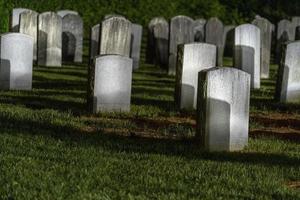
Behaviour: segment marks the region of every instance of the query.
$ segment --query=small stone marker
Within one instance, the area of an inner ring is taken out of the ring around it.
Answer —
[[[133,70],[135,70],[139,68],[140,56],[141,47],[142,37],[142,33],[143,27],[141,25],[137,24],[132,24],[132,33],[131,44],[132,42],[131,49],[131,57],[133,60]]]
[[[38,28],[38,65],[47,66],[61,66],[62,56],[62,19],[60,16],[53,12],[46,12],[39,15],[38,22],[39,23]]]
[[[38,35],[37,31],[38,25],[38,13],[34,11],[29,10],[21,13],[20,16],[19,32],[25,34],[32,36],[34,40],[33,55],[33,60],[37,61],[37,39]]]
[[[192,44],[187,44],[179,46],[176,76],[175,101],[176,107],[179,109],[184,109],[189,110],[196,109],[197,101],[198,76],[198,72],[205,69],[211,68],[216,66],[216,46],[214,45],[203,43],[190,43]]]
[[[90,59],[92,59],[96,56],[99,55],[100,51],[99,53],[100,41],[100,24],[96,24],[98,25],[93,26],[90,31]]]
[[[272,28],[273,24],[266,19],[264,18],[258,18],[260,19],[256,19],[251,23],[257,26],[260,30],[261,36],[261,78],[269,78],[270,59],[271,55],[271,51],[272,33]]]
[[[178,45],[183,44],[190,43],[194,41],[194,21],[191,17],[184,16],[180,15],[182,16],[177,16],[172,18],[170,24],[170,32],[169,59],[169,63],[168,74],[171,75],[175,75],[176,71],[177,51],[177,49]]]
[[[95,69],[94,90],[93,111],[94,113],[101,112],[111,112],[118,111],[125,112],[130,111],[131,88],[132,80],[132,60],[126,56],[114,55],[104,55],[96,58],[95,65]]]
[[[62,48],[62,53],[63,61],[78,62],[82,62],[83,36],[83,22],[80,16],[72,14],[68,14],[63,17],[62,22],[62,39],[63,43]]]
[[[205,42],[205,28],[206,20],[204,19],[198,19],[194,21],[194,41],[197,42]]]
[[[1,58],[0,69],[0,89],[15,90],[31,90],[32,86],[32,76],[33,54],[33,47],[34,39],[30,36],[25,34],[19,33],[9,33],[1,35],[0,60]]]
[[[221,67],[223,68],[213,68],[199,72],[198,100],[197,113],[197,128],[196,137],[201,141],[202,147],[203,145],[207,151],[235,151],[242,150],[248,143],[249,112],[250,92],[250,74],[234,68]]]
[[[101,30],[100,51],[100,55],[110,54],[114,54],[121,55],[129,57],[130,56],[131,42],[132,25],[130,21],[123,17],[111,17],[102,21]]]
[[[78,12],[77,11],[69,10],[59,10],[61,11],[57,11],[57,14],[63,18],[65,15],[69,14],[78,15]]]
[[[250,24],[246,24],[236,27],[235,32],[235,43],[234,66],[238,68],[239,68],[244,71],[249,73],[251,76],[251,87],[256,89],[260,88],[260,46],[261,48],[260,30],[257,26]]]
[[[224,53],[224,55],[229,57],[233,57],[234,38],[235,30],[235,26],[233,25],[228,25],[224,27],[223,36]]]
[[[12,15],[10,19],[11,31],[14,32],[19,32],[19,24],[20,14],[25,11],[29,11],[31,9],[21,8],[16,8],[12,10]]]
[[[284,57],[283,61],[280,65],[278,72],[278,75],[276,91],[276,99],[279,100],[284,103],[300,103],[300,41],[297,41],[293,42],[287,43],[283,57]]]
[[[217,46],[217,65],[219,66],[223,66],[223,56],[224,50],[223,37],[224,28],[223,24],[219,19],[214,17],[215,18],[211,18],[207,21],[205,29],[206,29],[205,39],[206,43],[212,44]]]

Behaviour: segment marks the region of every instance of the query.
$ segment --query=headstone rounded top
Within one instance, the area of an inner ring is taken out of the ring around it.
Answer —
[[[185,19],[190,21],[194,21],[192,18],[184,15],[179,15],[177,16],[176,16],[172,18],[171,17],[171,21],[182,19]]]
[[[223,24],[221,20],[217,17],[213,17],[209,19],[208,18],[207,23],[217,22]]]
[[[82,18],[78,15],[77,14],[73,14],[69,13],[70,14],[66,14],[63,18],[63,19],[66,18],[75,18],[80,19]]]
[[[68,14],[70,14],[79,15],[77,11],[69,10],[60,10],[56,12],[59,16],[63,17]]]
[[[56,16],[62,18],[61,16],[54,12],[50,11],[45,11],[47,12],[40,13],[40,16],[51,15],[52,16]]]
[[[252,24],[243,24],[238,26],[237,25],[236,29],[252,29],[256,31],[260,31],[260,29],[256,26]]]
[[[31,9],[25,8],[14,8],[13,11],[15,12],[19,12],[20,13],[26,11],[31,11]]]
[[[126,19],[126,17],[122,15],[116,14],[108,14],[104,16],[104,20],[108,19],[112,17],[121,17]]]
[[[99,55],[95,56],[95,59],[118,59],[128,60],[130,63],[132,60],[130,57],[117,54],[106,54],[104,55]]]
[[[33,10],[27,10],[23,12],[19,15],[28,14],[34,14],[38,15],[39,13]]]
[[[5,33],[0,35],[2,38],[7,37],[13,37],[17,36],[20,37],[29,38],[33,40],[34,38],[32,36],[25,34],[21,33],[9,32],[10,33]]]
[[[163,17],[156,17],[152,19],[151,20],[148,25],[149,30],[150,29],[157,24],[167,24],[168,26],[168,21]]]
[[[241,74],[245,76],[249,76],[250,79],[250,74],[244,71],[234,67],[235,68],[231,67],[222,67],[218,66],[216,67],[210,68],[202,70],[204,72],[208,72],[212,73],[214,72],[229,73],[237,73]]]
[[[130,22],[126,17],[122,16],[110,16],[112,17],[105,18],[103,21],[103,22],[106,21],[121,20]]]
[[[192,42],[194,43],[188,43],[183,45],[187,47],[198,46],[203,46],[207,48],[212,48],[216,49],[216,45],[211,44],[207,43],[197,42]]]
[[[257,18],[252,21],[253,22],[251,23],[256,25],[260,23],[263,23],[268,25],[271,26],[273,25],[268,19],[260,17],[261,18]]]

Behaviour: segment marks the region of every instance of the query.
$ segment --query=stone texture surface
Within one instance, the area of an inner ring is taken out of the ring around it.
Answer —
[[[32,86],[32,76],[33,54],[33,48],[34,40],[31,36],[20,33],[10,33],[1,35],[0,60],[1,58],[0,69],[0,89],[23,90],[31,90]]]
[[[12,10],[12,14],[10,18],[10,22],[11,32],[19,32],[19,24],[20,14],[25,11],[29,11],[31,9],[21,8],[15,8]]]
[[[261,34],[261,78],[269,78],[269,72],[270,64],[271,52],[272,32],[272,28],[273,24],[266,19],[264,18],[258,18],[260,19],[256,19],[251,23],[257,26],[260,30]]]
[[[198,19],[194,21],[194,41],[197,42],[205,42],[205,30],[206,20],[204,19]]]
[[[294,41],[296,42],[291,42],[286,44],[285,52],[283,53],[284,58],[282,63],[281,63],[278,71],[278,75],[276,93],[276,98],[282,102],[285,103],[300,103],[300,41]]]
[[[249,73],[251,76],[251,87],[256,89],[260,88],[260,51],[261,47],[260,30],[257,26],[250,24],[246,24],[236,27],[235,32],[235,45],[234,62],[234,66],[241,69],[242,70]]]
[[[125,56],[115,55],[104,55],[96,58],[95,67],[94,93],[94,101],[93,105],[94,109],[94,113],[101,112],[130,111],[131,90],[132,80],[132,59]]]
[[[100,33],[101,29],[100,24],[96,24],[98,25],[93,26],[90,31],[90,48],[89,52],[90,56],[90,59],[92,59],[96,56],[99,55],[100,51],[99,53],[100,41]]]
[[[224,26],[223,37],[224,53],[225,56],[229,57],[233,57],[234,41],[235,26],[233,25],[226,25],[228,26]]]
[[[78,15],[78,12],[77,11],[69,10],[59,10],[61,11],[57,11],[57,14],[63,18],[65,15],[70,14]]]
[[[38,31],[37,33],[38,25],[38,13],[34,11],[29,10],[21,13],[20,16],[19,32],[25,34],[32,36],[34,40],[33,53],[33,60],[37,61],[37,43]]]
[[[180,15],[182,16],[177,16],[172,18],[170,24],[170,30],[169,57],[169,61],[168,66],[169,64],[168,73],[170,75],[175,75],[176,71],[177,51],[177,49],[178,45],[183,44],[190,43],[194,41],[194,30],[193,32],[194,26],[194,20],[189,17]]]
[[[130,56],[131,42],[132,25],[130,21],[123,17],[111,17],[102,21],[101,30],[100,55],[110,54],[114,54],[121,55],[129,57]]]
[[[139,68],[140,59],[141,47],[142,37],[143,27],[141,25],[137,24],[132,24],[132,30],[131,47],[131,57],[133,61],[133,69],[135,70]]]
[[[279,22],[277,26],[277,38],[276,53],[277,63],[280,63],[281,59],[282,51],[281,53],[282,46],[285,43],[289,41],[294,41],[295,39],[295,30],[292,22],[284,19]]]
[[[300,16],[296,16],[292,17],[292,23],[294,27],[295,31],[295,40],[300,40]]]
[[[242,150],[248,143],[249,112],[250,92],[250,74],[234,68],[227,68],[213,68],[208,70],[204,70],[199,73],[198,100],[197,113],[197,131],[196,136],[207,150],[212,151],[235,151]]]
[[[38,65],[47,66],[61,66],[62,56],[62,19],[60,16],[53,12],[47,12],[40,14],[38,20]]]
[[[82,18],[78,15],[70,14],[66,14],[62,19],[62,55],[63,61],[78,62],[82,62],[83,46],[83,23]]]
[[[223,36],[224,28],[223,24],[219,19],[214,17],[209,19],[206,24],[206,34],[205,39],[206,43],[212,44],[217,46],[217,65],[219,66],[223,66],[223,55],[224,51]]]
[[[216,46],[214,45],[203,43],[193,43],[187,44],[179,46],[179,51],[177,65],[176,76],[175,101],[176,107],[179,109],[189,110],[196,109],[197,102],[198,80],[198,72],[205,69],[211,68],[216,66]]]

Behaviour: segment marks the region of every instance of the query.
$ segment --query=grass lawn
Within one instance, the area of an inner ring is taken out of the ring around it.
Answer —
[[[286,105],[273,101],[276,75],[276,66],[272,66],[270,80],[262,80],[262,89],[251,91],[250,134],[249,144],[244,151],[233,153],[209,153],[201,150],[193,139],[195,132],[195,113],[179,112],[173,107],[174,77],[168,76],[156,66],[143,64],[133,77],[132,103],[131,112],[126,114],[107,114],[89,115],[85,110],[85,104],[87,76],[86,64],[80,65],[65,65],[61,68],[34,67],[33,91],[0,91],[0,199],[201,199],[300,199],[300,104]],[[230,65],[231,60],[225,59],[226,65]]]

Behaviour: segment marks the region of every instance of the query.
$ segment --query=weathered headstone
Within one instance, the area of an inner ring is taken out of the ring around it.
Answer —
[[[121,111],[130,111],[131,88],[132,80],[132,59],[126,56],[114,55],[104,55],[96,58],[95,65],[95,72],[93,96],[94,96],[93,105],[93,112],[96,113],[100,111],[106,112]]]
[[[292,19],[292,23],[294,27],[295,31],[295,40],[300,40],[300,16],[294,16]]]
[[[205,28],[206,20],[204,19],[198,19],[194,21],[194,41],[197,42],[205,42]]]
[[[280,102],[289,103],[300,103],[300,41],[296,41],[294,42],[286,43],[283,54],[283,61],[279,66],[276,91],[276,99],[282,101]]]
[[[60,16],[53,12],[47,12],[40,14],[38,20],[38,65],[47,66],[61,66],[62,56],[62,19]]]
[[[108,14],[104,16],[104,20],[112,17],[120,17],[127,18],[125,16],[117,14]]]
[[[279,63],[281,59],[282,51],[281,53],[282,45],[285,43],[289,41],[294,41],[295,39],[295,31],[293,23],[291,21],[287,20],[284,19],[279,22],[277,28],[277,38],[276,53],[277,63]]]
[[[83,40],[83,22],[80,16],[72,14],[68,14],[63,17],[62,22],[62,55],[63,61],[80,62],[82,62]]]
[[[170,24],[170,30],[169,59],[169,65],[168,74],[171,75],[175,75],[176,71],[177,51],[177,49],[178,45],[183,44],[190,43],[194,41],[194,21],[191,17],[184,16],[180,15],[182,16],[177,16],[172,18]]]
[[[236,26],[235,33],[235,48],[234,59],[234,66],[241,69],[242,70],[249,73],[251,76],[251,87],[256,89],[260,88],[260,53],[261,43],[260,34],[260,30],[257,26],[250,24],[245,24],[237,27]]]
[[[10,19],[10,23],[11,31],[14,32],[19,32],[19,21],[20,17],[19,19],[21,13],[25,11],[29,11],[31,9],[21,8],[16,8],[12,10],[12,14]]]
[[[37,61],[37,39],[38,35],[37,31],[38,25],[38,13],[34,11],[29,10],[21,13],[20,16],[19,32],[25,34],[32,36],[34,40],[33,55],[33,60]]]
[[[233,25],[228,25],[224,27],[223,36],[224,53],[224,56],[233,57],[234,38],[235,28],[235,26]]]
[[[78,12],[77,11],[69,10],[59,10],[61,11],[57,11],[57,14],[63,18],[65,15],[70,14],[78,15]]]
[[[296,29],[295,40],[300,40],[300,27],[299,25]]]
[[[99,55],[100,51],[99,53],[100,41],[100,24],[96,24],[98,25],[93,26],[90,31],[90,50],[89,55],[90,53],[90,59],[92,59],[96,56]]]
[[[142,33],[143,27],[141,25],[137,24],[132,24],[132,30],[131,47],[131,57],[133,61],[133,69],[135,70],[139,68],[140,58],[141,45],[142,39]]]
[[[270,64],[271,52],[272,32],[272,23],[267,20],[268,19],[262,18],[258,18],[260,19],[256,19],[251,23],[257,26],[260,30],[261,36],[261,65],[260,63],[261,69],[261,78],[269,78],[269,72]]]
[[[221,67],[223,68],[213,68],[199,72],[198,100],[197,111],[197,129],[196,136],[201,142],[207,151],[235,151],[242,150],[248,143],[249,110],[250,94],[250,74],[234,68]]]
[[[197,101],[198,76],[198,72],[205,69],[211,68],[216,66],[216,46],[214,45],[203,43],[192,43],[179,46],[178,57],[176,75],[175,102],[177,108],[182,109],[189,110],[196,109]]]
[[[33,47],[34,39],[30,36],[25,34],[19,33],[9,33],[1,35],[0,60],[1,58],[0,69],[0,89],[17,90],[30,90],[32,87],[32,76],[33,54]]]
[[[123,17],[111,17],[102,21],[101,30],[100,51],[100,55],[109,54],[114,54],[121,55],[129,57],[130,55],[131,41],[132,25],[130,21]]]
[[[205,39],[206,43],[212,44],[217,46],[217,65],[219,66],[223,66],[223,56],[224,50],[223,37],[224,28],[223,24],[219,19],[214,17],[215,18],[211,18],[207,21],[205,29],[206,29]]]

